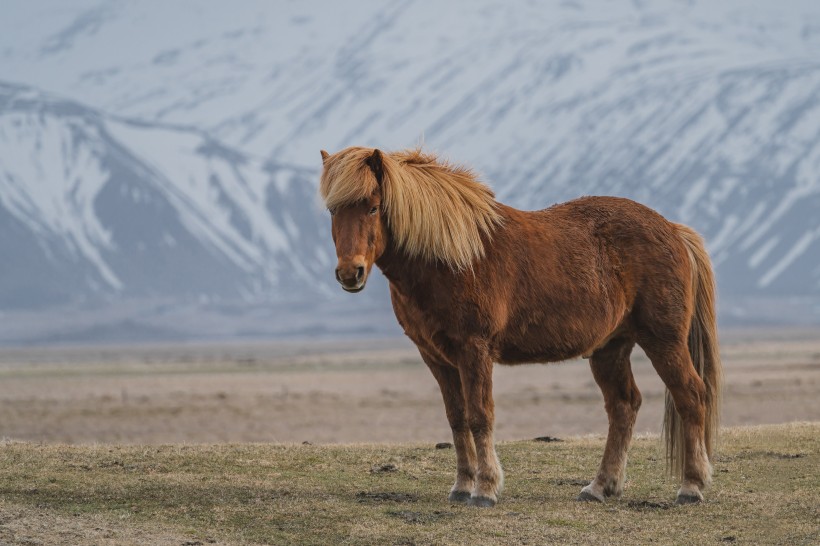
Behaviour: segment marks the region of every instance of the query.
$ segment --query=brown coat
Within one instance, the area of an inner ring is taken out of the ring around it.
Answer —
[[[709,458],[716,433],[720,374],[714,303],[714,279],[701,238],[688,227],[671,223],[651,209],[627,199],[611,197],[586,197],[531,213],[496,203],[492,194],[469,170],[453,167],[419,151],[385,154],[369,148],[349,148],[331,156],[325,153],[321,192],[333,215],[333,235],[339,260],[336,276],[346,291],[361,291],[374,262],[389,280],[392,302],[398,320],[439,383],[453,434],[458,458],[457,477],[449,498],[484,506],[495,504],[504,479],[493,445],[492,363],[552,362],[589,355],[592,372],[605,397],[611,427],[598,476],[580,494],[585,501],[621,494],[628,445],[641,399],[630,370],[629,355],[636,342],[642,346],[668,388],[666,427],[669,462],[684,477],[678,502],[697,502],[710,478]]]

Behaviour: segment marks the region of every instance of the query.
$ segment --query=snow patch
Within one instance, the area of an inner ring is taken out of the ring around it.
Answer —
[[[764,288],[769,285],[780,275],[800,256],[807,250],[816,239],[820,238],[820,229],[804,233],[780,260],[777,264],[764,274],[758,281],[758,286]]]

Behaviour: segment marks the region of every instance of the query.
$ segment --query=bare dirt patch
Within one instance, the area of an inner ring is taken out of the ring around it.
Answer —
[[[116,519],[98,514],[76,513],[68,515],[55,514],[52,510],[11,503],[0,500],[0,545],[11,545],[46,546],[56,544],[94,544],[111,546],[120,545],[148,544],[160,546],[179,546],[185,544],[204,544],[217,542],[206,538],[202,540],[192,538],[190,534],[171,529],[159,530],[142,522],[135,522],[126,517]]]
[[[0,349],[0,436],[31,441],[75,443],[272,442],[448,442],[450,436],[438,387],[409,341],[396,340],[325,343],[302,342],[131,347],[20,349]],[[734,333],[723,340],[725,379],[723,423],[728,426],[820,420],[820,333],[803,332],[768,340],[758,332]],[[586,361],[495,368],[496,433],[499,440],[606,433],[607,423],[602,397],[592,378]],[[636,350],[632,365],[644,400],[636,427],[636,433],[659,432],[663,405],[663,386],[646,357]]]

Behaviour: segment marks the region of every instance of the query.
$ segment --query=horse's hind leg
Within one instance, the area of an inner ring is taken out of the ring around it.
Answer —
[[[420,351],[423,359],[430,369],[439,384],[445,406],[446,413],[452,432],[457,461],[457,470],[456,479],[449,495],[449,500],[453,502],[468,502],[475,484],[476,470],[476,450],[468,422],[460,375],[458,369],[444,362],[439,361],[424,351]]]
[[[703,499],[701,491],[711,480],[712,469],[707,455],[705,439],[706,395],[705,384],[694,368],[685,338],[672,342],[664,342],[653,338],[639,341],[669,391],[681,421],[683,436],[682,464],[683,476],[682,485],[677,495],[677,503],[682,504],[697,502]],[[673,452],[672,457],[678,456]]]
[[[601,349],[595,351],[590,359],[590,365],[593,375],[605,398],[605,407],[608,415],[609,427],[605,450],[597,476],[591,483],[583,488],[577,499],[587,501],[601,501],[610,496],[620,497],[623,489],[628,449],[631,441],[633,428],[641,402],[641,396],[631,371],[630,354],[635,343],[626,339],[614,339]]]

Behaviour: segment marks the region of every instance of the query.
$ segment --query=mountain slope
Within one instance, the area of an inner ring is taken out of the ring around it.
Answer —
[[[18,86],[4,85],[0,87],[0,222],[4,227],[0,245],[4,255],[14,257],[3,271],[0,287],[0,306],[9,307],[81,301],[99,297],[176,296],[184,298],[266,298],[275,300],[298,282],[312,281],[330,258],[326,248],[315,247],[320,231],[324,234],[315,193],[306,170],[264,163],[227,148],[195,131],[129,122],[107,116],[84,106]],[[296,247],[304,242],[312,259],[306,262]]]
[[[717,268],[723,317],[746,321],[820,322],[820,4],[809,0],[617,1],[571,0],[510,5],[499,0],[386,3],[370,0],[355,3],[177,2],[162,5],[93,0],[16,3],[0,21],[0,70],[9,83],[0,90],[0,249],[16,258],[0,281],[0,307],[21,309],[60,302],[120,301],[141,298],[230,303],[302,301],[315,315],[346,300],[332,284],[333,253],[325,218],[315,196],[320,147],[333,151],[349,145],[377,145],[389,150],[419,143],[477,168],[502,200],[520,208],[539,208],[587,193],[632,197],[704,233]],[[386,295],[372,285],[356,305],[374,305],[387,315]],[[294,322],[309,332],[310,319]]]

